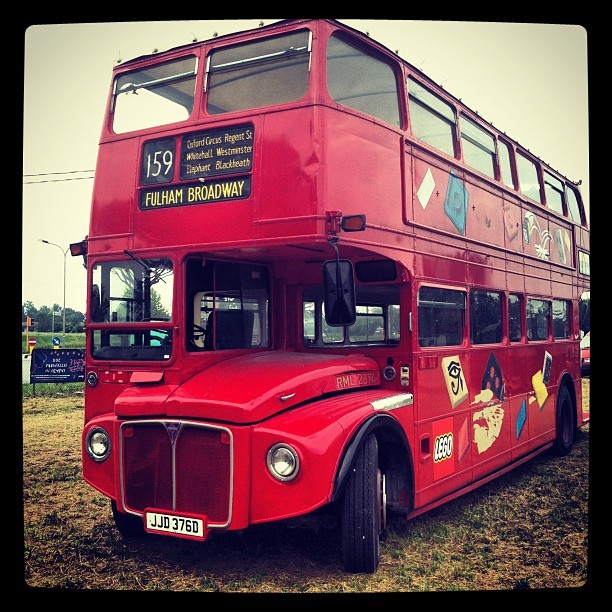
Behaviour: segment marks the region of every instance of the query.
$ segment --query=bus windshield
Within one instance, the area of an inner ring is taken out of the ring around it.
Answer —
[[[172,319],[173,265],[169,259],[143,259],[134,256],[129,260],[103,262],[93,267],[90,306],[90,323],[114,323],[122,325],[119,329],[93,329],[91,339],[92,357],[97,359],[120,360],[169,360],[171,355],[172,328],[144,328],[143,324],[157,321],[168,322]]]
[[[280,36],[217,50],[211,54],[208,67],[208,88],[207,111],[213,115],[299,100],[307,92],[310,66],[310,33],[307,29]]]
[[[115,133],[122,133],[185,120],[191,115],[194,104],[197,61],[193,55],[182,59],[167,62],[139,70],[121,74],[116,79],[114,85],[113,110],[113,129]]]

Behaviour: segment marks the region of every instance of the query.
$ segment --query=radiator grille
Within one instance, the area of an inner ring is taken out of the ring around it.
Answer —
[[[148,507],[179,512],[202,514],[207,516],[210,523],[225,525],[229,523],[232,485],[232,453],[231,434],[227,429],[182,422],[149,421],[124,424],[121,429],[122,449],[122,480],[126,509],[141,513]]]

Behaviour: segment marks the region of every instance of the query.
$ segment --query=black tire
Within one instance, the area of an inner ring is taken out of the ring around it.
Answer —
[[[559,390],[557,399],[556,414],[556,438],[554,444],[554,451],[559,456],[564,456],[569,453],[574,443],[576,431],[576,421],[574,413],[574,408],[570,393],[565,385],[562,385]]]
[[[341,516],[342,555],[345,570],[352,573],[374,573],[379,565],[381,525],[382,518],[385,514],[382,507],[384,497],[381,493],[382,476],[378,466],[378,444],[375,436],[370,434],[356,453],[342,501]]]
[[[121,535],[126,538],[141,537],[145,535],[146,533],[144,529],[143,520],[137,516],[120,512],[117,508],[115,500],[111,500],[111,505],[114,521],[117,528]]]

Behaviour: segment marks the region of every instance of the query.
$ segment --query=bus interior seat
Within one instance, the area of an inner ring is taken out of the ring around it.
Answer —
[[[239,310],[216,310],[214,314],[214,319],[216,342],[216,349],[246,348],[250,346],[251,342],[254,317],[254,312]],[[212,328],[206,335],[206,348],[212,349],[213,337]]]

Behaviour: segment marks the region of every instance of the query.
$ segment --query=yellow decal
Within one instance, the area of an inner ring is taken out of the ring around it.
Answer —
[[[466,382],[463,373],[460,361],[458,356],[446,357],[442,359],[442,369],[452,407],[454,408],[465,400],[468,396],[468,391]]]
[[[474,412],[473,417],[474,443],[476,443],[479,454],[489,449],[498,437],[503,423],[504,411],[500,404],[487,407],[480,411]]]
[[[536,397],[540,410],[542,408],[548,397],[548,392],[546,387],[543,381],[543,376],[540,370],[533,375],[532,380],[532,385],[535,392]]]

